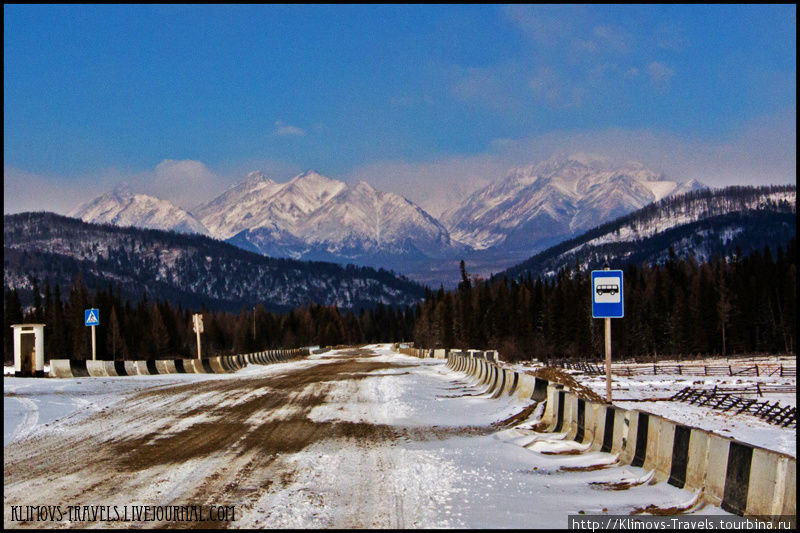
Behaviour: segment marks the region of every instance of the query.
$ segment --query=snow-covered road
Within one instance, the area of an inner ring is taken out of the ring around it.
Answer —
[[[12,522],[11,505],[235,505],[236,522],[186,523],[204,527],[400,527],[495,528],[566,527],[568,514],[627,514],[644,507],[690,507],[696,495],[661,482],[650,486],[647,472],[640,468],[613,465],[614,456],[601,452],[567,453],[577,447],[559,435],[535,434],[528,430],[541,414],[541,409],[530,409],[530,403],[507,397],[491,400],[438,360],[421,360],[392,352],[386,345],[323,353],[301,361],[249,367],[233,375],[190,375],[64,380],[26,380],[5,377],[4,517],[6,526],[165,527],[165,522]],[[527,420],[508,422],[527,407],[533,412]],[[607,490],[621,482],[632,482],[628,490]],[[702,514],[725,514],[718,508],[703,507]],[[47,394],[46,386],[61,392]]]

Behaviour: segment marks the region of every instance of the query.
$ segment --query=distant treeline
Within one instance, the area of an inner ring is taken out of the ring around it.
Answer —
[[[84,325],[84,309],[99,308],[101,324],[96,328],[97,358],[104,359],[187,358],[196,356],[196,336],[192,329],[192,311],[166,301],[150,301],[145,293],[137,303],[124,300],[112,285],[91,295],[78,272],[67,296],[63,299],[60,285],[51,287],[47,279],[42,286],[39,280],[32,279],[34,304],[23,311],[17,289],[5,290],[4,313],[6,332],[4,336],[4,361],[13,361],[13,342],[10,326],[17,323],[45,323],[45,359],[66,358],[91,359],[91,343],[90,328]],[[203,355],[247,353],[273,348],[289,348],[313,345],[351,344],[410,340],[415,316],[410,308],[405,311],[382,305],[359,312],[340,312],[337,308],[314,304],[285,313],[269,312],[260,304],[253,308],[240,310],[239,314],[202,309],[204,328],[202,335]]]
[[[726,260],[715,256],[708,262],[699,263],[691,257],[687,260],[679,259],[671,248],[669,260],[663,265],[627,266],[624,270],[624,319],[612,319],[612,353],[615,358],[654,356],[727,355],[741,353],[794,353],[796,349],[796,240],[792,238],[785,249],[756,251],[744,257],[739,250]],[[528,274],[517,279],[502,278],[475,282],[468,277],[462,261],[462,280],[457,290],[430,292],[418,310],[413,339],[420,347],[496,348],[505,360],[580,358],[602,358],[604,354],[604,321],[591,316],[590,272],[564,268],[550,280],[534,279]]]
[[[532,278],[530,273],[515,280],[502,277],[489,280],[472,280],[461,263],[462,281],[455,291],[427,291],[425,301],[403,309],[380,305],[368,311],[348,312],[314,304],[285,313],[269,312],[261,305],[235,313],[201,310],[204,317],[203,349],[206,354],[235,354],[274,348],[414,340],[417,346],[498,349],[505,360],[580,358],[603,357],[603,321],[590,316],[590,272],[564,268],[551,278]],[[626,266],[624,273],[625,318],[612,320],[613,357],[720,355],[743,353],[796,353],[796,242],[793,237],[785,249],[756,251],[744,257],[738,250],[728,259],[716,257],[705,263],[677,258],[673,251],[664,265]],[[99,359],[193,357],[196,353],[195,335],[191,328],[192,311],[166,301],[150,301],[144,294],[136,304],[124,299],[113,286],[90,295],[79,273],[64,298],[60,287],[33,278],[33,305],[23,311],[17,289],[6,289],[4,304],[4,354],[6,362],[13,358],[10,324],[29,322],[45,324],[45,353],[47,358],[91,358],[90,330],[84,324],[84,309],[99,308],[101,324],[96,330]]]

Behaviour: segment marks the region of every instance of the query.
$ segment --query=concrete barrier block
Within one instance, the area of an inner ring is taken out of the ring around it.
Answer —
[[[599,451],[602,446],[604,435],[606,412],[607,412],[606,405],[599,403],[587,401],[586,406],[587,411],[585,425],[586,423],[585,432],[584,443],[589,443],[589,451]],[[613,422],[613,411],[609,417]]]
[[[500,369],[493,365],[490,365],[496,375],[489,392],[493,392],[491,398],[495,399],[501,396],[503,392],[505,385],[506,378],[507,376],[504,369]]]
[[[128,360],[124,361],[124,366],[126,374],[126,375],[131,376],[139,375],[135,361],[126,361]]]
[[[118,376],[117,370],[117,366],[115,361],[103,361],[105,367],[105,371],[107,376],[114,377]]]
[[[662,417],[658,417],[658,434],[651,437],[651,441],[656,440],[656,447],[654,460],[655,480],[659,482],[667,481],[671,476],[674,445],[674,440],[676,427],[676,423]]]
[[[775,513],[778,514],[796,516],[796,458],[787,459],[785,479],[785,492],[783,505],[780,513]]]
[[[643,457],[639,464],[634,464],[635,457],[638,443],[640,447],[646,446],[646,440],[644,442],[638,442],[642,436],[646,439],[647,433],[647,425],[640,429],[640,422],[647,419],[641,417],[642,413],[632,409],[628,414],[627,420],[628,424],[626,433],[624,437],[623,447],[620,453],[620,462],[623,464],[631,464],[634,466],[642,466],[643,462]],[[644,456],[643,452],[639,454]]]
[[[672,444],[668,483],[679,488],[685,488],[687,481],[687,477],[689,466],[691,438],[692,428],[681,424],[675,423],[672,433]],[[703,457],[703,465],[705,465],[705,450],[699,451]]]
[[[202,373],[202,366],[197,359],[183,359],[182,362],[185,373]]]
[[[70,359],[70,364],[71,372],[73,377],[89,377],[88,371],[86,365],[86,360],[80,360]]]
[[[93,377],[106,377],[108,376],[105,365],[105,361],[91,360],[87,360],[87,370],[89,375]]]
[[[723,500],[727,469],[730,440],[708,432],[708,447],[706,476],[704,484],[704,500],[712,505],[721,506]]]
[[[73,377],[71,372],[70,361],[67,359],[50,359],[50,369],[49,373],[50,377],[63,378],[69,378]]]
[[[591,426],[592,438],[590,448],[591,451],[601,451],[610,453],[613,442],[614,408],[604,404],[592,402],[591,404],[592,414],[591,418],[592,422]]]
[[[536,380],[534,376],[528,374],[520,373],[519,375],[517,388],[515,392],[516,397],[523,400],[527,400],[532,399]]]
[[[705,488],[708,469],[709,440],[709,432],[697,428],[690,428],[686,466],[685,478],[683,487],[692,490],[699,490]],[[676,428],[676,436],[684,430]],[[675,483],[671,483],[677,486],[677,478]]]
[[[649,423],[648,433],[646,440],[644,462],[640,465],[648,471],[656,469],[657,460],[658,458],[659,434],[661,427],[662,418],[648,413]]]
[[[611,453],[621,455],[626,448],[628,443],[629,437],[631,433],[631,419],[633,414],[630,410],[615,409],[614,416],[614,423]]]
[[[754,450],[751,445],[731,440],[729,444],[728,457],[723,494],[721,505],[722,509],[740,516],[746,513],[747,501],[748,500]]]
[[[222,362],[222,357],[213,357],[208,360],[213,373],[228,373],[228,371],[223,367]]]
[[[531,399],[538,401],[542,401],[546,400],[547,396],[547,389],[549,385],[549,381],[539,378],[534,378],[536,379],[533,393]]]
[[[577,433],[578,398],[572,391],[567,391],[563,400],[564,406],[563,425],[561,431],[567,432],[565,438],[568,440],[574,440]]]
[[[556,410],[556,405],[558,401],[557,391],[559,390],[555,383],[547,387],[547,395],[545,407],[542,417],[542,422],[547,424],[549,426],[554,425],[555,414]]]
[[[504,393],[508,395],[513,395],[517,387],[519,382],[519,378],[520,374],[517,372],[509,370],[506,370],[507,373],[506,378],[506,387]]]
[[[134,361],[134,364],[136,368],[137,373],[140,375],[149,375],[150,373],[148,368],[147,367],[147,362],[142,360],[137,360],[139,361]]]
[[[166,360],[157,360],[156,363],[156,367],[157,369],[159,374],[165,374],[174,373],[174,363],[172,366],[173,371],[171,372],[170,373],[170,369],[167,364],[169,362]]]
[[[789,457],[761,449],[753,448],[752,459],[749,480],[749,484],[746,502],[746,515],[777,515],[783,512],[787,481],[786,476]],[[793,485],[795,480],[791,480]]]

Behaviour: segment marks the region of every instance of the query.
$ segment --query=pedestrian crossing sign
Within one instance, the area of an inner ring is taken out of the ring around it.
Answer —
[[[85,326],[94,326],[99,325],[99,309],[94,308],[92,309],[85,309]]]

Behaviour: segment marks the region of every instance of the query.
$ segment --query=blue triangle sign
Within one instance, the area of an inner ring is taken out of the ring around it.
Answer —
[[[96,309],[90,309],[85,311],[85,326],[99,325],[99,321],[98,314]]]

